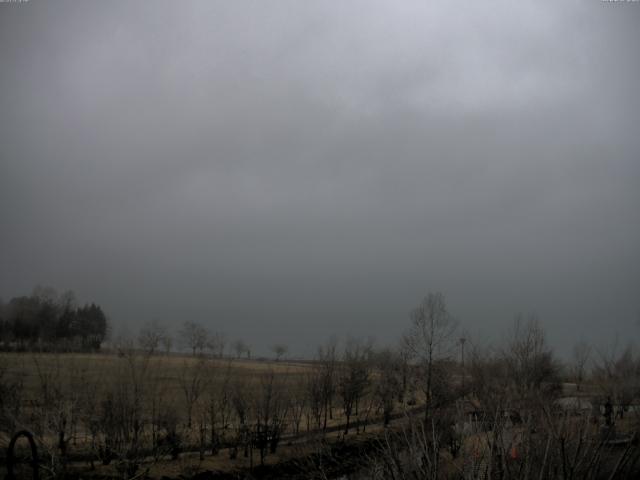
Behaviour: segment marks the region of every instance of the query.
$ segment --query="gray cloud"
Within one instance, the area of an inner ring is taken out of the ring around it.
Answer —
[[[407,312],[427,290],[443,290],[452,309],[468,329],[485,338],[497,338],[516,311],[537,310],[556,347],[568,347],[578,336],[591,340],[638,335],[640,273],[640,185],[638,5],[600,2],[327,2],[32,2],[0,5],[0,293],[5,299],[43,283],[76,290],[80,297],[101,302],[115,322],[134,326],[154,317],[174,325],[191,318],[261,346],[283,340],[303,354],[332,333],[395,338],[407,324]]]

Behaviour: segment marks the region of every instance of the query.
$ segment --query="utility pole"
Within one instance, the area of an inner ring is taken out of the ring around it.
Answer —
[[[466,394],[465,389],[465,374],[464,353],[464,346],[466,341],[466,337],[461,337],[459,341],[461,346],[461,355],[462,377],[462,384],[463,398],[464,398]]]

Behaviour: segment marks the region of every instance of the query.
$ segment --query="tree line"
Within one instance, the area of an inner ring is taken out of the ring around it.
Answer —
[[[77,306],[74,293],[70,291],[59,294],[51,288],[36,287],[31,295],[11,298],[6,304],[0,299],[0,350],[25,351],[31,350],[44,351],[54,350],[61,351],[94,351],[99,350],[109,331],[109,322],[102,308],[94,303]]]

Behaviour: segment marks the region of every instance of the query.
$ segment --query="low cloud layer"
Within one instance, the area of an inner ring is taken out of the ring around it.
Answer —
[[[41,283],[75,290],[80,298],[100,302],[116,324],[134,328],[154,318],[173,326],[192,319],[255,345],[259,353],[275,342],[288,343],[293,353],[309,354],[315,345],[332,334],[376,337],[381,343],[396,338],[408,324],[407,313],[428,290],[444,291],[453,314],[480,339],[498,339],[517,311],[536,311],[557,348],[568,348],[578,339],[601,342],[624,341],[640,334],[640,97],[638,93],[640,3],[524,1],[448,2],[151,2],[33,1],[0,4],[0,295],[6,300]]]

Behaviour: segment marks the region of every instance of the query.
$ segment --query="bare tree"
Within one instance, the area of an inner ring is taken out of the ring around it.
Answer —
[[[32,357],[37,375],[37,399],[30,408],[34,431],[45,454],[46,468],[52,475],[65,475],[68,452],[68,444],[71,436],[72,424],[76,422],[78,401],[77,390],[68,387],[67,381],[72,381],[77,374],[74,365],[64,364],[60,355],[56,355],[44,363],[38,355]]]
[[[163,344],[164,340],[167,336],[166,328],[160,324],[156,319],[143,326],[140,330],[138,337],[138,344],[147,354],[153,355],[159,348]]]
[[[440,293],[429,293],[414,310],[411,315],[411,328],[404,338],[406,347],[418,361],[423,372],[422,385],[426,400],[425,411],[425,419],[428,419],[433,393],[432,389],[434,382],[434,362],[449,358],[457,325],[447,309],[444,295]]]
[[[374,459],[378,470],[381,474],[381,478],[406,479],[425,479],[434,480],[442,477],[441,433],[435,428],[435,422],[431,419],[431,425],[411,419],[401,426],[399,432],[392,429],[385,429],[383,438],[377,446]],[[462,478],[484,478],[475,476]]]
[[[629,345],[619,354],[616,344],[608,351],[599,351],[599,359],[595,362],[594,371],[594,378],[601,390],[604,396],[609,397],[614,403],[615,413],[623,419],[624,413],[635,396],[640,395],[640,359],[635,360],[633,346]]]
[[[574,345],[572,352],[572,356],[570,368],[572,377],[576,383],[577,390],[580,390],[580,387],[584,379],[586,366],[591,356],[591,346],[582,340]]]
[[[255,445],[259,449],[261,465],[263,464],[267,451],[275,454],[282,434],[289,406],[288,394],[286,396],[286,389],[281,377],[272,370],[270,370],[260,378],[260,385],[257,392],[253,397],[253,407],[252,411],[254,415],[253,438]]]
[[[145,429],[148,418],[144,413],[150,372],[149,365],[149,355],[141,355],[132,348],[122,349],[116,369],[110,377],[108,382],[104,387],[104,395],[100,404],[95,421],[95,430],[99,433],[95,444],[97,448],[96,454],[105,465],[114,461],[123,478],[131,478],[135,476],[146,453],[143,447]]]
[[[187,427],[191,428],[192,424],[193,414],[195,406],[206,389],[208,380],[207,369],[208,363],[206,359],[201,357],[194,362],[189,361],[185,358],[178,378],[181,390],[184,396],[187,416]]]
[[[241,339],[239,339],[234,342],[233,347],[236,354],[236,356],[239,360],[245,353],[247,356],[247,358],[250,358],[250,346]]]
[[[235,430],[235,437],[232,441],[232,446],[229,450],[230,458],[234,459],[237,455],[238,446],[244,445],[246,458],[249,454],[249,442],[250,444],[248,420],[251,410],[251,402],[249,401],[250,395],[248,391],[247,386],[241,377],[236,377],[230,386],[231,397],[231,401],[235,416],[235,420],[234,424]]]
[[[324,372],[317,368],[305,374],[304,385],[308,407],[306,411],[307,421],[307,431],[309,431],[312,423],[319,429],[322,425],[322,420],[323,412],[326,412],[325,407],[327,403],[325,392],[325,383]],[[326,428],[326,414],[325,416],[325,430]]]
[[[502,411],[506,407],[512,386],[509,376],[509,371],[507,362],[502,354],[496,352],[492,349],[484,349],[476,345],[468,352],[467,370],[469,377],[468,387],[478,401],[480,409],[487,411]]]
[[[179,333],[184,346],[192,351],[192,355],[196,356],[197,353],[202,354],[207,344],[209,335],[207,330],[201,325],[195,322],[189,321],[185,321]]]
[[[171,396],[167,395],[168,387],[161,374],[165,367],[159,358],[150,370],[150,372],[145,383],[145,394],[147,398],[145,406],[145,412],[149,417],[149,425],[151,437],[151,445],[154,461],[159,461],[165,454],[170,453],[173,458],[177,458],[178,450],[178,436],[177,431],[178,417],[177,410],[172,401]]]
[[[232,410],[232,386],[231,381],[232,375],[230,362],[223,369],[219,368],[215,368],[207,389],[208,408],[208,412],[210,428],[210,439],[212,456],[217,454],[220,446],[225,440],[225,435],[230,425],[230,421]]]
[[[222,358],[224,355],[226,340],[224,334],[217,332],[213,333],[215,334],[209,336],[207,343],[207,348],[211,353],[212,356],[216,358]]]
[[[14,369],[11,369],[5,357],[0,356],[0,424],[2,427],[0,431],[5,431],[6,433],[13,432],[15,428],[20,422],[21,412],[24,390],[24,375]]]
[[[173,344],[173,339],[170,333],[165,331],[165,335],[162,337],[161,342],[165,355],[169,355],[171,352]]]
[[[402,370],[398,367],[401,361],[395,353],[388,349],[380,352],[375,356],[375,363],[377,374],[374,380],[374,394],[378,403],[378,407],[383,410],[383,422],[386,427],[389,423],[395,406],[395,402],[398,392],[401,387],[401,382],[398,376],[398,372]]]
[[[553,358],[553,354],[546,342],[544,331],[535,315],[531,315],[525,320],[522,315],[518,315],[515,319],[511,333],[504,355],[511,379],[521,400],[526,399],[530,393],[539,390],[544,384],[549,388],[557,379],[558,367]]]
[[[333,419],[333,401],[336,391],[337,361],[337,340],[332,338],[323,346],[319,347],[317,357],[321,381],[321,392],[324,416],[323,429],[326,431],[328,419]]]
[[[300,375],[296,377],[296,380],[290,390],[290,413],[293,433],[298,435],[300,431],[300,425],[305,411],[307,410],[309,401],[306,388],[306,379],[304,375]]]
[[[346,418],[345,435],[349,432],[351,418],[354,413],[358,415],[358,409],[360,401],[364,395],[370,383],[370,367],[371,349],[370,345],[364,345],[354,340],[349,340],[345,348],[342,365],[339,371],[338,386],[338,392],[342,400],[343,406],[343,411]]]
[[[288,348],[286,345],[282,344],[277,344],[272,346],[271,351],[275,354],[276,360],[276,361],[280,361],[287,353],[288,352]]]
[[[396,361],[397,376],[400,378],[397,393],[397,398],[400,403],[405,403],[407,394],[409,389],[409,378],[411,371],[411,367],[410,363],[413,355],[411,350],[403,340],[397,348]]]

